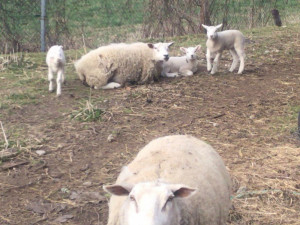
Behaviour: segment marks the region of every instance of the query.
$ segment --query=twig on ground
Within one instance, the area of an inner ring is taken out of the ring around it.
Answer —
[[[5,148],[6,149],[7,149],[9,145],[5,132],[2,122],[1,120],[0,123],[3,134],[5,142],[5,146],[4,144]]]

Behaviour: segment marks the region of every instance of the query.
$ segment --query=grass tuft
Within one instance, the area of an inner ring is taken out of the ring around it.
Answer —
[[[89,122],[100,121],[102,120],[102,116],[105,112],[105,111],[93,105],[89,99],[87,102],[86,100],[86,105],[77,110],[73,111],[70,117],[73,119],[83,122]]]

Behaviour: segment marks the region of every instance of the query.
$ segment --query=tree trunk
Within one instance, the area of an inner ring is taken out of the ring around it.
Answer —
[[[209,10],[209,1],[207,0],[202,0],[201,3],[200,16],[200,20],[201,24],[210,25],[211,25]],[[206,30],[201,26],[200,25],[200,30],[202,31]]]

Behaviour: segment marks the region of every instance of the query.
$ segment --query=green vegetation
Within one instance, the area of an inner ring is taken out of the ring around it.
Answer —
[[[102,116],[105,112],[105,111],[97,107],[93,104],[92,104],[90,100],[85,102],[87,103],[86,104],[81,106],[78,110],[74,110],[70,115],[71,119],[75,119],[81,122],[89,122],[100,121],[102,120]]]
[[[155,36],[150,29],[159,29],[152,26],[160,27],[160,22],[171,20],[168,16],[175,15],[176,17],[184,11],[188,16],[184,15],[180,21],[180,26],[184,29],[183,34],[199,33],[201,4],[195,0],[189,1],[185,0],[167,1],[162,2],[158,0],[151,1],[147,0],[86,0],[82,1],[70,0],[52,0],[47,2],[46,22],[47,26],[46,42],[48,46],[55,44],[62,44],[67,49],[78,49],[84,46],[94,48],[100,45],[113,42],[136,41]],[[284,25],[299,21],[299,13],[300,7],[299,0],[255,0],[251,1],[245,0],[218,0],[214,1],[210,1],[209,10],[210,21],[214,24],[223,22],[226,28],[239,28],[239,29],[265,26],[274,24],[270,10],[276,7],[279,11]],[[0,53],[6,53],[14,51],[39,51],[40,47],[40,0],[24,0],[22,1],[16,0],[4,1],[0,1],[0,15],[1,19],[0,28]],[[175,25],[166,23],[164,33],[157,36],[164,38],[175,34],[169,31]],[[194,24],[193,30],[187,28],[189,23]],[[161,14],[157,15],[157,10],[161,10]]]

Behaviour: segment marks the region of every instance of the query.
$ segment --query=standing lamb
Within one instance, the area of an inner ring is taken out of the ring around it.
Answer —
[[[189,47],[187,48],[181,47],[180,50],[185,53],[185,56],[177,57],[170,57],[168,61],[163,63],[163,67],[162,76],[171,77],[176,77],[180,75],[185,76],[190,76],[194,74],[198,69],[198,64],[196,52],[200,52],[201,48],[201,45],[199,45],[195,47]]]
[[[233,58],[233,61],[229,71],[232,72],[235,70],[238,64],[238,61],[240,61],[240,65],[239,67],[238,74],[242,74],[244,69],[245,53],[244,47],[245,49],[245,38],[241,32],[237,30],[228,30],[220,32],[215,32],[222,27],[222,24],[215,26],[208,26],[201,24],[207,31],[207,35],[208,39],[206,43],[207,48],[207,52],[206,56],[207,60],[207,70],[212,72],[210,74],[215,74],[218,68],[219,60],[224,49],[229,50]],[[211,64],[211,60],[214,56],[213,68]]]
[[[200,225],[225,225],[231,203],[230,201],[231,185],[230,177],[221,158],[218,154],[211,146],[200,140],[188,135],[175,135],[160,138],[153,140],[141,150],[133,161],[128,166],[123,169],[118,178],[115,185],[105,186],[103,189],[112,194],[109,204],[109,214],[108,225]]]
[[[64,67],[66,62],[65,60],[65,56],[63,50],[63,46],[55,45],[49,49],[49,50],[46,57],[46,62],[48,66],[48,79],[50,83],[49,86],[49,91],[52,92],[54,91],[53,83],[54,81],[54,77],[53,73],[57,73],[57,80],[56,78],[57,84],[57,96],[61,96],[61,84],[65,82]]]
[[[105,89],[119,88],[128,82],[142,84],[151,82],[160,76],[163,61],[167,61],[169,58],[168,49],[173,43],[159,43],[155,44],[137,43],[128,44],[122,43],[99,47],[99,48],[91,51],[75,63],[75,67],[78,74],[83,83],[88,85],[96,89],[100,88]]]

